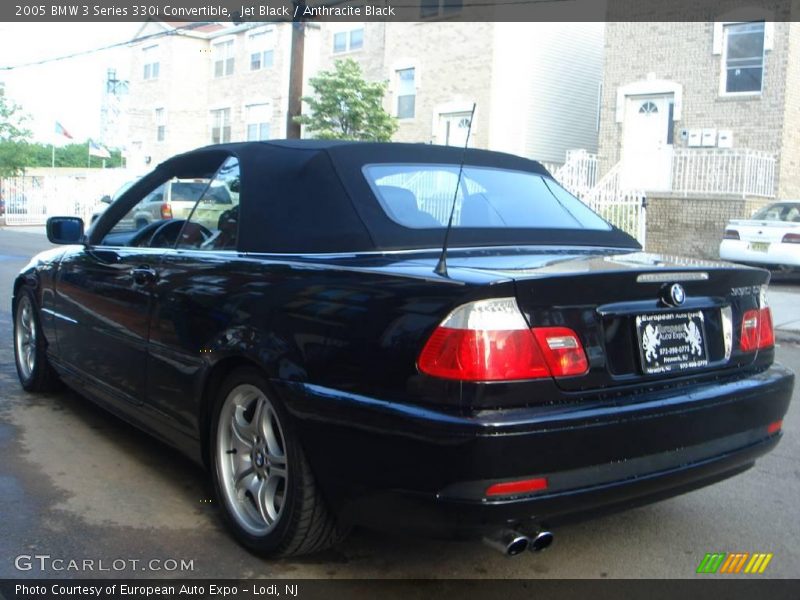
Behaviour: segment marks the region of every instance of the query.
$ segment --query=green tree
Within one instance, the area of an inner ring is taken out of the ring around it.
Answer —
[[[27,117],[22,111],[21,107],[6,97],[4,89],[0,86],[0,177],[14,176],[22,171],[27,165],[27,152],[26,141],[31,133],[24,127]]]
[[[119,149],[109,149],[110,158],[106,159],[88,155],[88,139],[86,142],[69,144],[55,147],[55,167],[86,168],[84,167],[98,168],[102,167],[104,163],[107,168],[123,167],[123,159]],[[39,167],[50,167],[53,159],[53,150],[51,144],[21,142],[0,143],[0,156],[6,147],[24,158],[24,168]]]
[[[397,120],[384,110],[382,104],[387,85],[385,82],[365,82],[360,65],[351,59],[337,61],[333,71],[324,71],[309,80],[315,95],[302,98],[310,110],[310,114],[295,117],[295,121],[305,126],[313,138],[325,139],[380,141],[389,141],[397,128]]]

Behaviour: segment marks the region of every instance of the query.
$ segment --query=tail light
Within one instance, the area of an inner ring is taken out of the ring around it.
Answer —
[[[173,217],[171,206],[169,203],[163,203],[160,208],[161,219],[172,219]]]
[[[740,340],[740,350],[747,352],[774,347],[774,332],[771,311],[766,301],[766,286],[763,286],[761,292],[759,301],[760,305],[760,309],[752,309],[745,312],[743,316]]]
[[[738,231],[733,229],[726,229],[723,238],[725,239],[736,240],[740,240],[740,236]]]
[[[464,381],[500,381],[583,375],[588,369],[588,362],[581,343],[574,331],[561,327],[529,328],[514,298],[502,298],[468,303],[454,310],[434,331],[420,354],[418,365],[420,371],[433,376]]]
[[[800,244],[800,234],[793,233],[789,233],[784,235],[782,239],[782,243],[787,243]]]
[[[574,332],[570,329],[561,327],[545,327],[531,329],[538,343],[551,374],[555,377],[578,375],[585,373],[588,369],[588,362],[581,343]]]
[[[758,349],[764,349],[774,347],[774,331],[771,313],[771,309],[769,307],[765,307],[759,310],[759,333],[760,331]]]
[[[760,336],[759,314],[760,310],[748,310],[743,314],[740,342],[740,346],[741,350],[747,352],[754,351],[758,348]]]

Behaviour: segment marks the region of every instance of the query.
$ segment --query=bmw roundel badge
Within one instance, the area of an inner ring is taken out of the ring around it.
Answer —
[[[680,306],[685,302],[686,296],[684,288],[681,284],[676,283],[666,288],[662,298],[665,303],[672,306]]]

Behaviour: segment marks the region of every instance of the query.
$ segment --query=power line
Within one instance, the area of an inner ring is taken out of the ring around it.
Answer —
[[[117,48],[131,45],[150,40],[172,35],[177,35],[184,31],[190,31],[214,22],[195,22],[170,30],[90,49],[59,56],[14,65],[0,66],[0,71],[9,71],[52,63],[75,58]],[[462,10],[474,8],[487,8],[497,6],[513,6],[573,3],[577,0],[485,0],[477,2],[462,3]],[[308,8],[332,8],[352,2],[351,0],[334,0],[330,2],[312,6]],[[395,8],[401,9],[422,8],[422,2],[418,4],[391,4]],[[292,19],[277,19],[269,21],[258,21],[259,24],[276,23],[291,23]],[[424,18],[418,22],[425,22]]]
[[[172,30],[150,34],[148,35],[91,49],[75,52],[70,54],[33,61],[16,65],[4,66],[0,67],[0,71],[8,71],[42,65],[96,53],[120,47],[128,46],[152,39],[173,35],[177,35],[183,31],[189,31],[210,24],[206,22],[196,22],[185,26],[177,27]]]

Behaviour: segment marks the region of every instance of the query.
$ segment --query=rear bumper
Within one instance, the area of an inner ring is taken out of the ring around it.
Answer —
[[[343,520],[380,529],[442,537],[474,537],[499,526],[534,521],[551,525],[588,514],[619,510],[669,497],[727,478],[751,467],[756,458],[774,448],[782,434],[768,432],[768,425],[782,419],[787,410],[795,377],[782,366],[774,365],[767,370],[738,379],[565,406],[553,406],[495,411],[463,417],[297,384],[285,387],[309,461],[330,503]],[[483,493],[490,483],[537,477],[548,479],[548,489],[536,493],[499,500],[486,500]]]
[[[800,267],[800,244],[786,244],[779,242],[771,242],[767,251],[763,252],[750,249],[749,242],[742,240],[723,240],[720,245],[719,253],[721,259],[736,262],[756,265]]]

